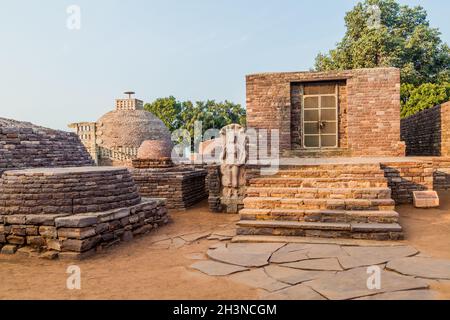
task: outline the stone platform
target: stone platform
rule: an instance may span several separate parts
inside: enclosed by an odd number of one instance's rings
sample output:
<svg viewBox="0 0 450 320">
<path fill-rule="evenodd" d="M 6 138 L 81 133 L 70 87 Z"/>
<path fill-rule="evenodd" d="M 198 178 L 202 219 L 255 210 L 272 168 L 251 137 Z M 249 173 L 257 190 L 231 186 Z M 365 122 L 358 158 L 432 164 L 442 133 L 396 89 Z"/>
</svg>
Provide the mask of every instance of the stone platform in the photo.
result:
<svg viewBox="0 0 450 320">
<path fill-rule="evenodd" d="M 53 257 L 83 258 L 89 256 L 104 247 L 123 240 L 131 240 L 133 236 L 147 232 L 168 222 L 167 210 L 163 199 L 142 199 L 137 192 L 137 188 L 128 170 L 124 168 L 98 167 L 78 167 L 76 168 L 50 168 L 9 171 L 4 173 L 0 182 L 0 245 L 3 253 L 14 253 L 17 249 L 37 254 L 44 253 Z"/>
<path fill-rule="evenodd" d="M 208 197 L 206 191 L 205 184 L 205 180 L 207 173 L 205 169 L 185 168 L 176 166 L 165 168 L 135 168 L 129 169 L 138 188 L 139 194 L 145 197 L 162 198 L 167 199 L 167 209 L 184 210 L 196 204 L 200 201 Z"/>
<path fill-rule="evenodd" d="M 339 238 L 381 240 L 398 240 L 403 238 L 402 228 L 398 223 L 399 216 L 395 209 L 395 202 L 391 197 L 391 190 L 388 186 L 388 180 L 385 176 L 385 172 L 378 163 L 325 163 L 297 165 L 287 164 L 282 165 L 278 173 L 272 176 L 255 176 L 248 179 L 244 209 L 240 211 L 240 219 L 237 231 L 238 235 L 257 236 L 283 236 Z M 253 176 L 249 170 L 248 176 Z"/>
</svg>

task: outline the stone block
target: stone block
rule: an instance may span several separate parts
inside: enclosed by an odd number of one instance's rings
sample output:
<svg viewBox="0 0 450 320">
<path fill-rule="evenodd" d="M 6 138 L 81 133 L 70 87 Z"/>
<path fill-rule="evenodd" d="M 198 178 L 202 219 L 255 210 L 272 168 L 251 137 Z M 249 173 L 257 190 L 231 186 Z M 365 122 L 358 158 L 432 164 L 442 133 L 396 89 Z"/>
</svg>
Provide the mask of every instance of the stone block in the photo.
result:
<svg viewBox="0 0 450 320">
<path fill-rule="evenodd" d="M 3 254 L 10 255 L 15 254 L 17 250 L 17 246 L 15 245 L 6 245 L 1 248 L 1 253 Z"/>
<path fill-rule="evenodd" d="M 40 236 L 27 236 L 26 241 L 28 246 L 35 248 L 40 248 L 45 246 L 46 245 L 46 241 L 44 237 Z"/>
<path fill-rule="evenodd" d="M 18 245 L 24 245 L 26 241 L 25 237 L 20 236 L 10 235 L 11 236 L 7 236 L 7 241 L 9 244 Z"/>
<path fill-rule="evenodd" d="M 63 228 L 61 227 L 72 228 L 81 228 L 90 226 L 94 225 L 98 222 L 98 218 L 96 216 L 92 216 L 76 215 L 77 216 L 72 216 L 60 218 L 55 219 L 55 224 L 57 228 Z"/>
<path fill-rule="evenodd" d="M 57 230 L 58 238 L 67 238 L 78 239 L 82 240 L 96 235 L 96 228 L 94 227 L 88 227 L 84 228 L 60 228 Z"/>
<path fill-rule="evenodd" d="M 51 250 L 60 251 L 61 251 L 62 247 L 62 241 L 57 239 L 47 239 L 46 242 L 47 249 Z"/>
<path fill-rule="evenodd" d="M 417 191 L 413 192 L 413 198 L 414 206 L 417 208 L 436 208 L 440 206 L 440 202 L 439 197 L 436 191 Z"/>
<path fill-rule="evenodd" d="M 93 248 L 100 242 L 101 242 L 102 238 L 101 236 L 96 236 L 82 240 L 74 239 L 67 239 L 62 241 L 62 251 L 65 252 L 69 251 L 78 252 L 84 252 L 89 250 Z"/>
<path fill-rule="evenodd" d="M 39 229 L 39 234 L 45 238 L 56 239 L 58 235 L 57 236 L 57 231 L 56 227 L 48 226 L 40 226 Z"/>
</svg>

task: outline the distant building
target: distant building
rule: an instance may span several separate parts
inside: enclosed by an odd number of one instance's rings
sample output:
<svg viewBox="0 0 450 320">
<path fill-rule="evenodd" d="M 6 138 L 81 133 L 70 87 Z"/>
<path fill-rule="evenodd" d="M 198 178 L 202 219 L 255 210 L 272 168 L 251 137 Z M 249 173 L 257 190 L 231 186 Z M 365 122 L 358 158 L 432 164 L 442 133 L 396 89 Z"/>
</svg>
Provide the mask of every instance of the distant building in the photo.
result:
<svg viewBox="0 0 450 320">
<path fill-rule="evenodd" d="M 80 138 L 82 142 L 97 164 L 104 165 L 130 166 L 132 160 L 137 158 L 137 151 L 141 144 L 146 140 L 161 140 L 170 139 L 170 132 L 161 120 L 151 113 L 144 110 L 144 103 L 140 100 L 132 97 L 133 92 L 125 92 L 130 96 L 126 99 L 117 99 L 115 103 L 115 110 L 109 112 L 104 115 L 96 122 L 81 122 L 69 124 L 69 128 L 74 129 Z"/>
</svg>

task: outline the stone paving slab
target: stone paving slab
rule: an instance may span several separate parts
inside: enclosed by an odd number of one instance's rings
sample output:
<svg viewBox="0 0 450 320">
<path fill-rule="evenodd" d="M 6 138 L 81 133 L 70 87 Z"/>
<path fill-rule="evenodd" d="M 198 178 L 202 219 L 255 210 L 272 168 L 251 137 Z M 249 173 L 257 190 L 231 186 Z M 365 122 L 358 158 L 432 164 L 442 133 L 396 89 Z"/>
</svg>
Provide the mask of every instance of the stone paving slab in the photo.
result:
<svg viewBox="0 0 450 320">
<path fill-rule="evenodd" d="M 201 233 L 196 233 L 181 235 L 180 238 L 189 243 L 193 242 L 206 238 L 210 235 L 210 232 L 199 232 Z"/>
<path fill-rule="evenodd" d="M 435 291 L 429 290 L 409 290 L 411 291 L 406 291 L 392 292 L 375 295 L 356 299 L 354 300 L 384 300 L 382 301 L 391 300 L 421 300 L 419 301 L 425 300 L 429 301 L 430 300 L 438 300 L 438 295 Z"/>
<path fill-rule="evenodd" d="M 274 252 L 283 246 L 283 244 L 235 244 L 231 243 L 226 247 L 219 248 L 214 250 L 208 250 L 207 255 L 213 260 L 246 267 L 261 267 L 269 264 L 268 260 L 269 260 L 273 252 Z"/>
<path fill-rule="evenodd" d="M 342 247 L 338 245 L 328 244 L 311 244 L 309 247 L 307 254 L 310 259 L 327 258 L 333 258 L 341 256 L 346 256 L 347 254 L 342 248 Z"/>
<path fill-rule="evenodd" d="M 268 276 L 263 269 L 256 269 L 254 270 L 241 272 L 228 277 L 233 281 L 238 282 L 254 288 L 264 289 L 265 290 L 271 292 L 275 291 L 289 287 L 289 284 L 283 283 L 276 280 Z"/>
<path fill-rule="evenodd" d="M 291 252 L 276 252 L 271 256 L 270 261 L 272 263 L 284 263 L 295 262 L 303 260 L 307 260 L 309 259 L 305 251 L 293 251 Z"/>
<path fill-rule="evenodd" d="M 354 299 L 377 294 L 390 292 L 411 290 L 420 289 L 428 289 L 429 286 L 426 281 L 407 276 L 399 275 L 395 273 L 382 270 L 381 273 L 381 289 L 372 290 L 368 289 L 367 282 L 370 276 L 367 272 L 367 268 L 358 268 L 338 273 L 334 275 L 317 279 L 310 282 L 306 282 L 305 284 L 322 295 L 331 300 L 343 300 Z"/>
<path fill-rule="evenodd" d="M 397 247 L 343 247 L 343 249 L 347 254 L 338 257 L 340 263 L 344 269 L 351 269 L 359 267 L 383 264 L 393 259 L 407 257 L 416 255 L 419 252 L 416 249 L 410 246 L 401 246 Z"/>
<path fill-rule="evenodd" d="M 433 279 L 450 280 L 450 260 L 445 260 L 429 258 L 411 257 L 407 258 L 398 259 L 391 261 L 387 264 L 387 269 L 396 271 L 397 272 L 406 275 L 429 279 Z"/>
<path fill-rule="evenodd" d="M 286 267 L 305 270 L 322 271 L 341 271 L 343 270 L 336 258 L 329 258 L 325 259 L 317 259 L 307 260 L 296 262 L 283 264 L 280 266 Z"/>
<path fill-rule="evenodd" d="M 325 298 L 310 288 L 304 285 L 300 284 L 300 285 L 293 286 L 279 291 L 267 294 L 261 295 L 261 299 L 266 300 L 326 300 Z"/>
<path fill-rule="evenodd" d="M 296 269 L 274 265 L 270 265 L 264 268 L 267 275 L 281 282 L 287 283 L 291 285 L 295 285 L 299 284 L 303 282 L 319 279 L 317 278 L 333 275 L 337 272 L 321 271 L 309 271 Z"/>
<path fill-rule="evenodd" d="M 224 276 L 248 270 L 247 268 L 222 263 L 214 261 L 200 261 L 191 265 L 191 268 L 195 269 L 201 272 L 211 276 Z"/>
</svg>

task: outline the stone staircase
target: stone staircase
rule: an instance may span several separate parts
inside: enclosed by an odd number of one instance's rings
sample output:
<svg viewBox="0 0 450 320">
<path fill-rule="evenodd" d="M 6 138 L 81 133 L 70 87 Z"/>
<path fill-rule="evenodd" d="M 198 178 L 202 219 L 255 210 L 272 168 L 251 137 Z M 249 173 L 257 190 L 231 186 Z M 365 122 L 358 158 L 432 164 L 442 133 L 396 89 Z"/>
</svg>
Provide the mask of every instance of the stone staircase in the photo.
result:
<svg viewBox="0 0 450 320">
<path fill-rule="evenodd" d="M 240 212 L 237 235 L 319 237 L 382 240 L 399 240 L 403 238 L 402 228 L 398 223 L 399 216 L 395 209 L 395 202 L 391 198 L 391 191 L 388 187 L 383 171 L 379 164 L 325 164 L 282 167 L 276 176 L 254 178 L 249 181 L 244 202 L 244 208 Z"/>
</svg>

